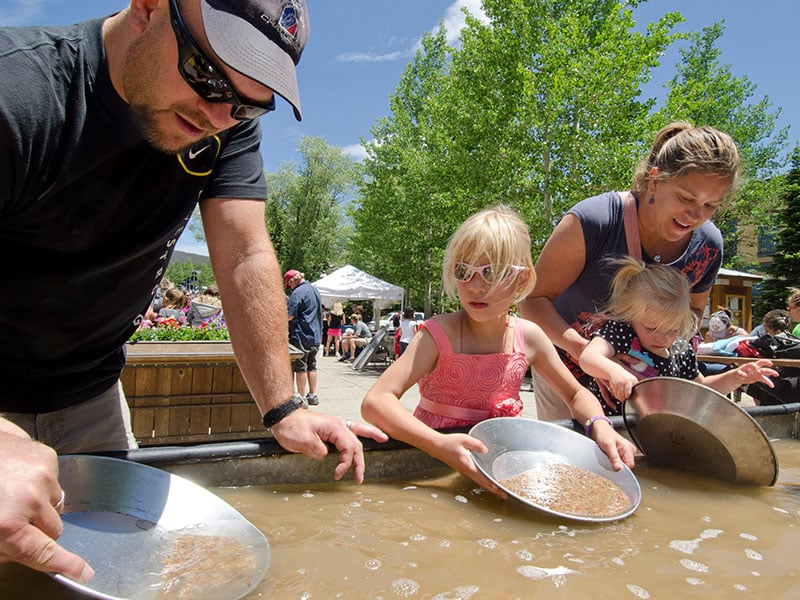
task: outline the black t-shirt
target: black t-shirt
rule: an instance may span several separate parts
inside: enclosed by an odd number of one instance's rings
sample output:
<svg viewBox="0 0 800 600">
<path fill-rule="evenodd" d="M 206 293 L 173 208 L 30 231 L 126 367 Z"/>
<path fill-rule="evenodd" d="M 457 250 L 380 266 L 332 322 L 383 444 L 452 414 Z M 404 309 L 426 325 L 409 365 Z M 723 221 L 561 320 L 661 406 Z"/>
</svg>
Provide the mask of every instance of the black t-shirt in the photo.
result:
<svg viewBox="0 0 800 600">
<path fill-rule="evenodd" d="M 102 19 L 65 27 L 0 29 L 0 70 L 4 79 L 0 94 L 0 252 L 4 290 L 0 297 L 0 411 L 44 412 L 86 400 L 114 384 L 124 364 L 124 346 L 153 297 L 177 241 L 199 199 L 219 197 L 265 199 L 266 190 L 259 146 L 262 133 L 257 121 L 244 122 L 217 136 L 205 139 L 179 155 L 167 155 L 152 148 L 141 135 L 126 104 L 115 92 L 108 72 L 101 35 Z"/>
</svg>

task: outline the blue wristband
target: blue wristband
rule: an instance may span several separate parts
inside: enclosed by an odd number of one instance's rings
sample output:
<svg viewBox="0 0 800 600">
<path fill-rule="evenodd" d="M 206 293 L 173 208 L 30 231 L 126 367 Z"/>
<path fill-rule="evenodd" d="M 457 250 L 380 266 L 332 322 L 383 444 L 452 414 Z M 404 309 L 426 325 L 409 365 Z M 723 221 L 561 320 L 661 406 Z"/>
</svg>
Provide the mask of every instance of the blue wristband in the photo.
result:
<svg viewBox="0 0 800 600">
<path fill-rule="evenodd" d="M 587 420 L 584 424 L 584 428 L 585 434 L 589 437 L 591 437 L 594 424 L 596 421 L 601 420 L 606 421 L 613 429 L 613 424 L 611 420 L 607 416 L 603 415 L 599 415 L 591 418 Z"/>
</svg>

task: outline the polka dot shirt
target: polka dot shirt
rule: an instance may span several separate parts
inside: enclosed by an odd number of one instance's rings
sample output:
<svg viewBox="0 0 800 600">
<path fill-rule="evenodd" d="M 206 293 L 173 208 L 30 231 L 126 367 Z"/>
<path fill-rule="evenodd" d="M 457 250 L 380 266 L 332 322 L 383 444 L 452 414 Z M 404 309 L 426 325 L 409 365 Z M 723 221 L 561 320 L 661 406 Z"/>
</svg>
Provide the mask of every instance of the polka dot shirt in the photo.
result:
<svg viewBox="0 0 800 600">
<path fill-rule="evenodd" d="M 647 367 L 642 373 L 646 377 L 659 376 L 669 376 L 692 380 L 696 379 L 699 374 L 698 365 L 695 353 L 689 345 L 679 339 L 670 349 L 668 358 L 663 357 L 643 349 L 631 325 L 617 321 L 610 320 L 605 322 L 593 336 L 599 336 L 610 343 L 616 354 L 627 354 Z M 594 379 L 588 388 L 602 401 L 608 415 L 621 414 L 621 403 L 618 402 L 616 407 L 605 406 L 597 383 Z"/>
</svg>

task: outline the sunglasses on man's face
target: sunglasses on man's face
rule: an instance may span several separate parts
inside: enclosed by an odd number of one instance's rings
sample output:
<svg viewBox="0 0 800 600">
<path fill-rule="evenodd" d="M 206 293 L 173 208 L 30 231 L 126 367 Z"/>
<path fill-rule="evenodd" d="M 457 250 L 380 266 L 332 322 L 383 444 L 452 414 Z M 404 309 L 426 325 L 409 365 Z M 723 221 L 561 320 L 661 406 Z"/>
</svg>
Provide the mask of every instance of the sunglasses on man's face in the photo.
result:
<svg viewBox="0 0 800 600">
<path fill-rule="evenodd" d="M 275 100 L 274 95 L 268 103 L 257 103 L 250 101 L 244 104 L 230 83 L 197 46 L 181 16 L 175 0 L 169 0 L 171 23 L 176 37 L 179 54 L 178 69 L 184 79 L 193 90 L 197 94 L 206 101 L 212 103 L 227 103 L 232 104 L 231 117 L 238 120 L 252 120 L 268 112 L 275 110 Z"/>
<path fill-rule="evenodd" d="M 492 265 L 485 265 L 473 266 L 466 263 L 456 263 L 454 271 L 455 280 L 466 283 L 470 281 L 475 273 L 479 273 L 485 282 L 489 284 L 505 280 L 520 272 L 526 271 L 528 267 L 516 265 L 509 265 L 499 270 L 495 270 Z"/>
</svg>

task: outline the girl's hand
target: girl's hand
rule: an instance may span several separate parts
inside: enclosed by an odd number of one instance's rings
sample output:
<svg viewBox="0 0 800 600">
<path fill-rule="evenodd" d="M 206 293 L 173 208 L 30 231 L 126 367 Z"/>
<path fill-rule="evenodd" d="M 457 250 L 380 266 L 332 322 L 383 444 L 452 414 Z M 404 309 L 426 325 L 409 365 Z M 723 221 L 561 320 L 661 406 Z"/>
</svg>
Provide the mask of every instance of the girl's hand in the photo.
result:
<svg viewBox="0 0 800 600">
<path fill-rule="evenodd" d="M 618 433 L 607 422 L 597 420 L 592 428 L 592 433 L 596 443 L 609 459 L 613 468 L 617 471 L 621 470 L 623 463 L 630 468 L 634 468 L 635 462 L 636 446 Z"/>
<path fill-rule="evenodd" d="M 507 499 L 507 495 L 501 488 L 482 473 L 475 464 L 469 451 L 474 451 L 485 454 L 488 450 L 482 442 L 475 438 L 466 434 L 441 434 L 441 438 L 438 443 L 436 452 L 431 454 L 461 474 L 471 479 L 481 487 L 503 499 Z"/>
<path fill-rule="evenodd" d="M 769 377 L 778 377 L 781 375 L 771 367 L 773 363 L 767 359 L 761 359 L 753 362 L 744 364 L 737 368 L 735 371 L 740 380 L 740 384 L 746 384 L 758 382 L 763 383 L 769 387 L 774 387 L 774 383 Z"/>
</svg>

